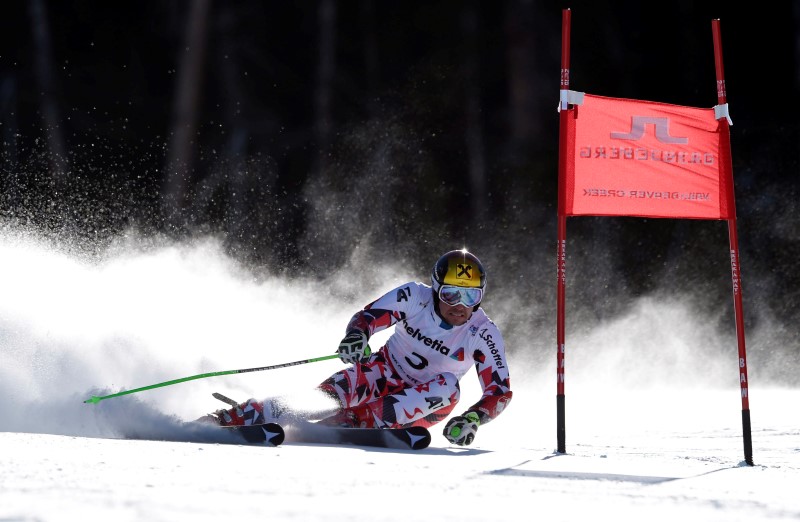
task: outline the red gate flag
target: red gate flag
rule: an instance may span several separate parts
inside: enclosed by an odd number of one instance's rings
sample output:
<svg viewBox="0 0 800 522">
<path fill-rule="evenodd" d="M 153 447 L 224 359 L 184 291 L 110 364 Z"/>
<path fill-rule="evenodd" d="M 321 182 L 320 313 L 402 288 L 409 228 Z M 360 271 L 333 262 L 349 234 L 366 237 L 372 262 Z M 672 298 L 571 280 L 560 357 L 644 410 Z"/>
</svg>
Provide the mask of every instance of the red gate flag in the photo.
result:
<svg viewBox="0 0 800 522">
<path fill-rule="evenodd" d="M 728 125 L 717 119 L 714 108 L 704 109 L 655 102 L 605 97 L 586 94 L 567 119 L 567 154 L 564 171 L 564 216 L 634 216 L 660 218 L 732 219 L 734 212 Z"/>
</svg>

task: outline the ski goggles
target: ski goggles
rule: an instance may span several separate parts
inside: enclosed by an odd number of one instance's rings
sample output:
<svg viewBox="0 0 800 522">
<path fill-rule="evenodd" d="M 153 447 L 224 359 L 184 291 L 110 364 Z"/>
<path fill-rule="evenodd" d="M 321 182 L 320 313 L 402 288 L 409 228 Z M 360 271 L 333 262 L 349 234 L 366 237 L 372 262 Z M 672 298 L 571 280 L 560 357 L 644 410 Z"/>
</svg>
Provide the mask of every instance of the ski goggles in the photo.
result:
<svg viewBox="0 0 800 522">
<path fill-rule="evenodd" d="M 454 306 L 461 304 L 467 307 L 474 307 L 482 301 L 483 289 L 474 287 L 469 288 L 447 285 L 442 285 L 438 291 L 439 300 L 450 306 Z"/>
</svg>

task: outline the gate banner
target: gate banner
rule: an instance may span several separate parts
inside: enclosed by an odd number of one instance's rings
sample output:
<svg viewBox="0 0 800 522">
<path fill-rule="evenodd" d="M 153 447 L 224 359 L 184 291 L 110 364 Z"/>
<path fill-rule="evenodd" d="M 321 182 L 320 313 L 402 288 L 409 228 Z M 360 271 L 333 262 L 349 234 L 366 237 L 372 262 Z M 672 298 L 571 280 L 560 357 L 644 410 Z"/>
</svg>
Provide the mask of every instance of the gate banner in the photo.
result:
<svg viewBox="0 0 800 522">
<path fill-rule="evenodd" d="M 703 109 L 647 101 L 613 98 L 584 94 L 582 104 L 575 106 L 568 119 L 566 167 L 564 171 L 564 216 L 631 216 L 661 218 L 732 219 L 735 211 L 732 203 L 731 165 L 728 126 L 717 120 L 713 108 Z"/>
</svg>

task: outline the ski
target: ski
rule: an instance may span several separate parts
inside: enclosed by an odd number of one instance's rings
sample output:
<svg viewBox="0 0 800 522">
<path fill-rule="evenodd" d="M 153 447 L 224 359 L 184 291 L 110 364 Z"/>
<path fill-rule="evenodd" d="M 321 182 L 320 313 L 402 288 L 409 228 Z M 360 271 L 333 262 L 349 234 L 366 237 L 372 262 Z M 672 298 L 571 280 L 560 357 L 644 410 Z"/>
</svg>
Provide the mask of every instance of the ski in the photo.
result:
<svg viewBox="0 0 800 522">
<path fill-rule="evenodd" d="M 304 442 L 330 444 L 347 444 L 386 448 L 419 450 L 427 448 L 431 441 L 430 432 L 424 427 L 378 429 L 326 426 L 312 422 L 300 421 L 299 423 L 288 425 L 288 435 L 281 425 L 275 423 L 259 424 L 243 426 L 223 426 L 223 428 L 235 431 L 246 441 L 252 443 L 266 443 L 277 446 L 288 440 L 292 442 Z M 219 400 L 236 408 L 240 407 L 238 402 L 217 392 L 211 394 Z M 197 420 L 207 422 L 217 422 L 213 414 Z"/>
<path fill-rule="evenodd" d="M 419 427 L 379 429 L 357 428 L 321 427 L 318 434 L 325 435 L 333 435 L 332 439 L 335 443 L 387 448 L 421 450 L 427 448 L 431 441 L 431 435 L 425 427 Z"/>
<path fill-rule="evenodd" d="M 239 434 L 246 442 L 253 443 L 266 443 L 273 446 L 277 446 L 283 443 L 285 439 L 285 433 L 283 428 L 279 424 L 273 423 L 262 424 L 246 426 L 220 426 L 224 429 L 233 431 Z"/>
<path fill-rule="evenodd" d="M 303 442 L 327 444 L 345 444 L 395 449 L 406 449 L 419 450 L 427 448 L 431 441 L 430 431 L 423 427 L 416 427 L 388 429 L 349 428 L 321 426 L 312 423 L 308 423 L 300 426 L 290 426 L 286 435 L 286 440 L 290 442 Z M 236 428 L 248 442 L 266 442 L 266 435 L 268 431 L 262 429 L 262 425 L 237 426 Z"/>
</svg>

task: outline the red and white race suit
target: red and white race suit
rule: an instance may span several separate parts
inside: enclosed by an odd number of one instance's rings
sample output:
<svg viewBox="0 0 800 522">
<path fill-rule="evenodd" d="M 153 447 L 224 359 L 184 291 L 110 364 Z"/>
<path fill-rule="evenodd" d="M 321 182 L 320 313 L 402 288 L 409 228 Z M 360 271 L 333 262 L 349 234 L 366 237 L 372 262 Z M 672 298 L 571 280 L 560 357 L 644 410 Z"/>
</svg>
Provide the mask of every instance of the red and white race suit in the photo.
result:
<svg viewBox="0 0 800 522">
<path fill-rule="evenodd" d="M 464 325 L 453 326 L 444 321 L 435 310 L 435 300 L 430 286 L 417 282 L 410 282 L 390 291 L 354 315 L 346 331 L 361 330 L 369 336 L 394 325 L 395 330 L 385 345 L 363 362 L 336 373 L 320 385 L 321 389 L 339 398 L 345 407 L 367 406 L 374 417 L 376 427 L 430 426 L 446 418 L 453 410 L 460 398 L 459 380 L 474 366 L 483 392 L 480 399 L 466 410 L 477 412 L 483 425 L 500 415 L 512 396 L 503 339 L 499 330 L 480 307 Z"/>
</svg>

